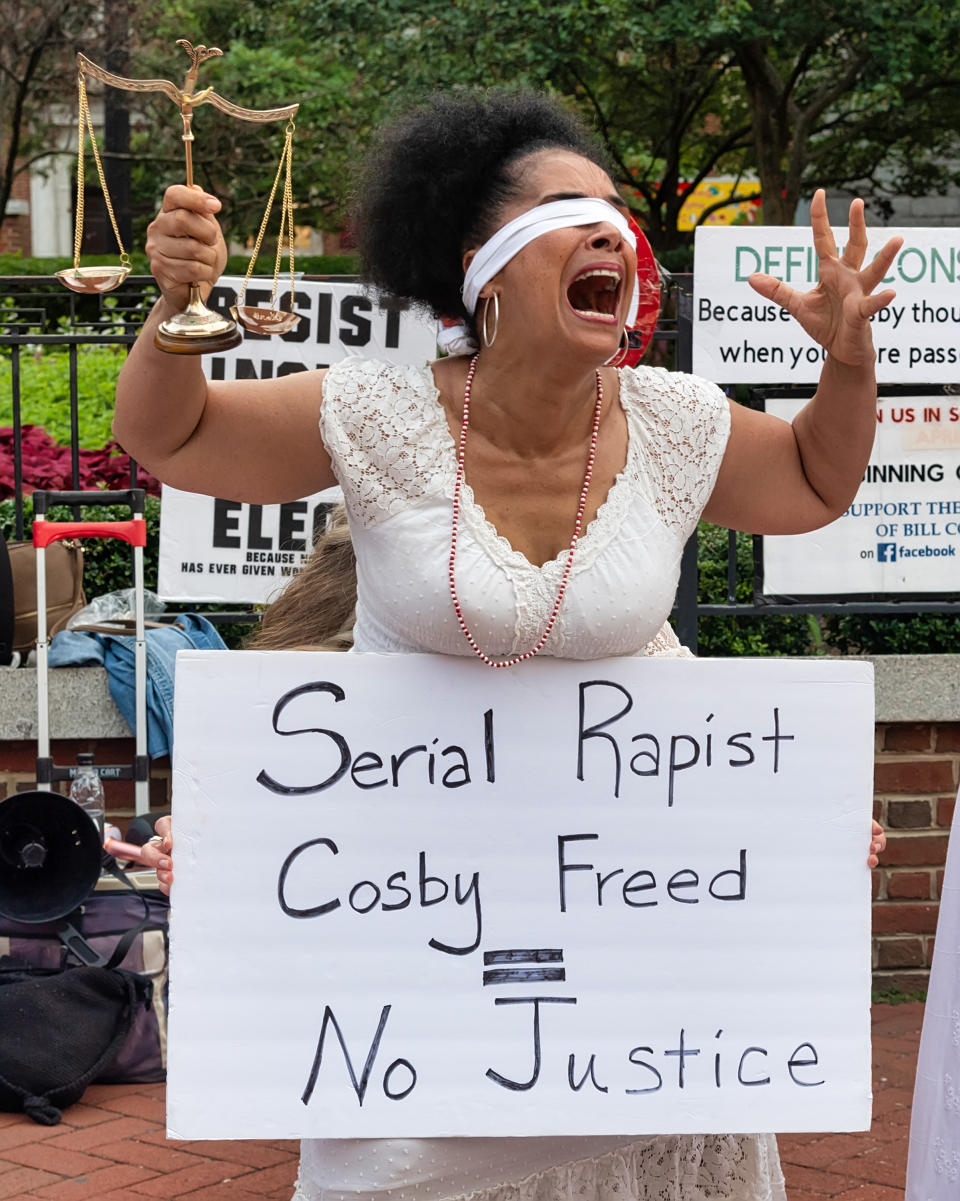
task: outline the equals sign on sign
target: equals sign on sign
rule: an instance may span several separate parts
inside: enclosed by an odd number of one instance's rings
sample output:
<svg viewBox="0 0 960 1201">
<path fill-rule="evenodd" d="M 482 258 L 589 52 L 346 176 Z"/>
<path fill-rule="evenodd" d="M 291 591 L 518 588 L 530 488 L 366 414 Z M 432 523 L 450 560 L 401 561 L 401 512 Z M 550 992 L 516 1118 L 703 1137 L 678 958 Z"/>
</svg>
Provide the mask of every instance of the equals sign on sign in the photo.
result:
<svg viewBox="0 0 960 1201">
<path fill-rule="evenodd" d="M 537 966 L 563 963 L 563 949 L 515 949 L 484 952 L 484 963 L 483 982 L 484 986 L 496 984 L 565 981 L 565 969 L 561 966 Z"/>
</svg>

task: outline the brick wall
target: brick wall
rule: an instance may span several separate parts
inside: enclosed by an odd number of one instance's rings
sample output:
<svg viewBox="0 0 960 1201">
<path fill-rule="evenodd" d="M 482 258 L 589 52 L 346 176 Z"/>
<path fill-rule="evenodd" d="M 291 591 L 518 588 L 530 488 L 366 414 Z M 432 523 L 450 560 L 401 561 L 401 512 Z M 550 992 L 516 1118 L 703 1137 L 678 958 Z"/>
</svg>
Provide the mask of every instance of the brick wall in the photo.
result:
<svg viewBox="0 0 960 1201">
<path fill-rule="evenodd" d="M 883 724 L 876 726 L 875 815 L 887 830 L 888 843 L 879 868 L 873 874 L 873 962 L 875 987 L 912 991 L 926 986 L 931 959 L 949 830 L 960 777 L 960 722 L 933 724 Z M 0 741 L 0 798 L 34 784 L 35 743 Z M 79 751 L 95 751 L 98 763 L 126 763 L 133 760 L 133 739 L 96 742 L 82 740 L 54 741 L 51 747 L 55 763 L 72 764 Z M 105 781 L 108 816 L 123 829 L 134 812 L 132 784 L 120 781 Z M 165 757 L 152 764 L 151 804 L 154 809 L 170 808 L 170 763 Z"/>
<path fill-rule="evenodd" d="M 19 252 L 27 258 L 32 252 L 32 231 L 30 214 L 27 212 L 19 215 L 0 215 L 0 253 L 14 253 Z M 11 200 L 28 204 L 30 199 L 30 187 L 29 172 L 23 171 L 15 177 L 12 186 Z"/>
<path fill-rule="evenodd" d="M 888 842 L 878 870 L 874 874 L 873 939 L 874 986 L 891 987 L 907 991 L 925 987 L 931 959 L 949 830 L 960 778 L 960 722 L 878 725 L 876 730 L 875 817 L 886 827 Z"/>
<path fill-rule="evenodd" d="M 33 741 L 0 741 L 0 799 L 18 791 L 35 788 L 35 767 L 36 745 Z M 50 745 L 54 764 L 67 766 L 75 764 L 78 752 L 93 752 L 98 764 L 123 765 L 132 763 L 135 751 L 135 740 L 53 740 Z M 130 781 L 104 780 L 104 787 L 107 818 L 123 830 L 135 812 L 133 785 Z M 170 761 L 165 757 L 151 762 L 150 808 L 157 811 L 170 808 Z M 67 784 L 59 784 L 57 788 L 66 793 Z"/>
</svg>

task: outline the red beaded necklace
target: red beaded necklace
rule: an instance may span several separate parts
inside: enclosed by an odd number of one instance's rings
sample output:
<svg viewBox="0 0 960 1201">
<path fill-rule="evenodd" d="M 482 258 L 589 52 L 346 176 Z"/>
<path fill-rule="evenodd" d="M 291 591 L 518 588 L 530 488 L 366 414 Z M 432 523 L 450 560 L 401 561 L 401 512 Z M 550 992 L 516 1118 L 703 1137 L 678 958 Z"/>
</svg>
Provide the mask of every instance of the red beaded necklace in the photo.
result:
<svg viewBox="0 0 960 1201">
<path fill-rule="evenodd" d="M 537 644 L 530 650 L 507 660 L 495 661 L 482 651 L 467 626 L 457 592 L 455 580 L 455 565 L 462 487 L 464 481 L 466 440 L 469 424 L 471 390 L 479 358 L 479 353 L 472 358 L 465 383 L 462 420 L 457 452 L 457 473 L 454 491 L 451 542 L 448 576 L 451 595 L 459 626 L 472 650 L 486 665 L 496 668 L 510 667 L 537 655 L 545 645 L 556 623 L 571 572 L 575 550 L 580 537 L 588 492 L 595 463 L 599 429 L 603 400 L 603 391 L 600 373 L 596 372 L 597 396 L 584 480 L 581 491 L 574 530 L 556 599 L 548 622 Z"/>
</svg>

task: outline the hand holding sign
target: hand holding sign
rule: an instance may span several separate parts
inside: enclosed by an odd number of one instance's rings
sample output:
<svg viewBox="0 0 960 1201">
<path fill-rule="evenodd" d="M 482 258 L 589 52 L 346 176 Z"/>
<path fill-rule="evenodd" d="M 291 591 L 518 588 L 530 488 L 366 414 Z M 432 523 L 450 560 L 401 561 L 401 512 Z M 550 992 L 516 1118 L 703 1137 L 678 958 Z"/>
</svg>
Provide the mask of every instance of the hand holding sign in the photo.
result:
<svg viewBox="0 0 960 1201">
<path fill-rule="evenodd" d="M 789 311 L 808 334 L 837 360 L 853 367 L 872 363 L 875 355 L 869 321 L 892 302 L 896 293 L 890 288 L 874 295 L 873 291 L 885 278 L 902 243 L 899 237 L 891 238 L 868 266 L 862 267 L 867 247 L 863 200 L 855 199 L 850 206 L 848 243 L 840 256 L 829 223 L 824 189 L 817 189 L 811 204 L 811 223 L 819 266 L 819 283 L 812 291 L 802 293 L 772 275 L 758 273 L 750 276 L 749 282 L 758 293 Z"/>
<path fill-rule="evenodd" d="M 137 849 L 136 860 L 156 870 L 160 890 L 169 897 L 173 880 L 173 861 L 172 854 L 173 844 L 171 819 L 168 815 L 157 820 L 156 827 L 158 838 Z M 867 864 L 870 869 L 878 867 L 878 855 L 886 848 L 886 833 L 875 819 L 872 823 L 871 839 Z M 110 853 L 119 853 L 117 848 L 128 846 L 107 838 L 105 842 L 105 849 Z"/>
<path fill-rule="evenodd" d="M 146 843 L 138 847 L 109 838 L 104 839 L 104 849 L 110 854 L 122 859 L 133 859 L 147 867 L 156 870 L 160 891 L 169 896 L 173 879 L 172 860 L 172 824 L 170 815 L 158 818 L 155 827 L 156 835 Z"/>
<path fill-rule="evenodd" d="M 886 835 L 881 825 L 873 819 L 870 848 L 870 853 L 868 857 L 868 867 L 872 869 L 878 866 L 879 861 L 878 856 L 886 847 Z"/>
</svg>

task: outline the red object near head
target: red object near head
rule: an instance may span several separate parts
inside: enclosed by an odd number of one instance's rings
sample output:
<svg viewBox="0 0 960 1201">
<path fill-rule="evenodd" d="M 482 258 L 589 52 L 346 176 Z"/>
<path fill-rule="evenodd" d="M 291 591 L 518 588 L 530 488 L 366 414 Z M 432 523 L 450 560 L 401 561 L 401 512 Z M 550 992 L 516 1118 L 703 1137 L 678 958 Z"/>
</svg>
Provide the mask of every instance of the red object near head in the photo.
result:
<svg viewBox="0 0 960 1201">
<path fill-rule="evenodd" d="M 661 295 L 659 271 L 650 245 L 643 232 L 633 217 L 629 215 L 628 222 L 637 239 L 637 285 L 639 301 L 636 319 L 627 329 L 629 348 L 619 365 L 632 367 L 638 365 L 646 352 L 654 333 L 659 315 Z"/>
</svg>

